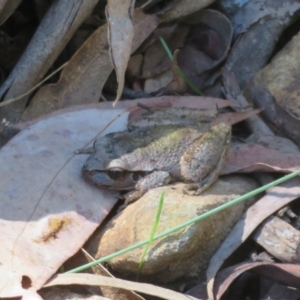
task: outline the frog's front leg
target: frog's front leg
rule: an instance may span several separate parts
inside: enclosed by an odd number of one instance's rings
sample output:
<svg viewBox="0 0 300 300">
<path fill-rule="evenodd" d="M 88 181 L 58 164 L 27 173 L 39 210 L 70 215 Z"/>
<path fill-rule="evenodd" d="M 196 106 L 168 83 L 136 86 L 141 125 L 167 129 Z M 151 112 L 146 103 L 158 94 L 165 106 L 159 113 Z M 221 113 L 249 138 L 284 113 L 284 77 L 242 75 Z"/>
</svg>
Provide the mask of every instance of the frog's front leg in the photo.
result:
<svg viewBox="0 0 300 300">
<path fill-rule="evenodd" d="M 149 190 L 153 188 L 166 185 L 171 181 L 171 177 L 169 173 L 164 171 L 155 171 L 140 179 L 138 183 L 136 184 L 135 189 L 134 191 L 130 192 L 126 198 L 125 203 L 126 206 L 134 202 L 140 198 L 142 196 Z"/>
<path fill-rule="evenodd" d="M 180 166 L 181 170 L 181 174 L 184 180 L 189 183 L 186 187 L 187 190 L 196 190 L 195 194 L 198 195 L 208 188 L 211 184 L 215 182 L 221 172 L 225 162 L 226 157 L 226 153 L 229 147 L 231 138 L 231 127 L 224 123 L 220 123 L 212 128 L 201 137 L 194 141 L 192 145 L 186 150 L 182 157 Z"/>
</svg>

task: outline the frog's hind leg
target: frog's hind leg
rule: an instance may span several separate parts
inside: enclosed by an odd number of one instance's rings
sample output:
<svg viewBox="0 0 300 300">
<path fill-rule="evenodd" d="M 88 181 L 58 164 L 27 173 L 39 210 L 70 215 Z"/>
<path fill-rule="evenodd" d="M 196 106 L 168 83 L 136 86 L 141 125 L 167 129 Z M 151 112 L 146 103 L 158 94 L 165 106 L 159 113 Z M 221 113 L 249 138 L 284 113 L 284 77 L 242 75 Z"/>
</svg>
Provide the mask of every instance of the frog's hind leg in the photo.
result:
<svg viewBox="0 0 300 300">
<path fill-rule="evenodd" d="M 181 174 L 184 180 L 189 183 L 186 187 L 186 190 L 196 190 L 194 195 L 199 195 L 213 183 L 216 181 L 223 168 L 225 161 L 227 151 L 229 147 L 231 134 L 229 125 L 222 123 L 213 127 L 201 137 L 194 141 L 192 145 L 185 152 L 181 159 Z"/>
<path fill-rule="evenodd" d="M 223 166 L 224 165 L 219 162 L 215 169 L 207 176 L 201 181 L 197 183 L 194 183 L 186 184 L 184 190 L 186 191 L 195 190 L 194 195 L 199 195 L 212 185 L 218 178 L 219 174 L 223 167 Z"/>
</svg>

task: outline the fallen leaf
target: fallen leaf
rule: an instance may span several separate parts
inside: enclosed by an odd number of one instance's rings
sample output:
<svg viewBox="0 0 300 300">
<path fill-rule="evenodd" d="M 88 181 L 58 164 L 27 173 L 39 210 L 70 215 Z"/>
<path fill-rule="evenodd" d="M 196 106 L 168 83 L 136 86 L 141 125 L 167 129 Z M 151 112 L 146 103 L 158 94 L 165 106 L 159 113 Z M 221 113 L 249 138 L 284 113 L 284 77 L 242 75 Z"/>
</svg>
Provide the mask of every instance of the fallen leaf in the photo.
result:
<svg viewBox="0 0 300 300">
<path fill-rule="evenodd" d="M 231 24 L 225 16 L 219 12 L 214 10 L 202 10 L 184 19 L 185 24 L 189 25 L 190 30 L 185 43 L 178 56 L 178 64 L 184 74 L 198 89 L 201 89 L 212 84 L 206 81 L 212 75 L 210 71 L 213 69 L 223 61 L 227 55 L 230 48 L 233 33 L 232 30 Z"/>
<path fill-rule="evenodd" d="M 156 296 L 163 299 L 176 300 L 190 300 L 192 299 L 197 300 L 196 298 L 189 296 L 170 290 L 160 287 L 149 284 L 129 281 L 120 279 L 90 274 L 61 274 L 55 276 L 51 281 L 46 284 L 45 287 L 49 287 L 57 285 L 66 285 L 75 284 L 84 285 L 109 286 L 116 287 L 129 290 L 134 290 L 141 293 L 153 296 Z"/>
<path fill-rule="evenodd" d="M 246 173 L 253 172 L 292 172 L 300 169 L 300 151 L 289 151 L 285 149 L 273 149 L 269 147 L 254 143 L 249 143 L 233 142 L 227 156 L 226 164 L 225 168 L 222 173 L 225 174 L 229 174 L 235 172 L 242 172 Z"/>
<path fill-rule="evenodd" d="M 32 119 L 57 109 L 67 107 L 76 104 L 90 103 L 99 101 L 103 87 L 113 68 L 109 58 L 109 49 L 107 35 L 107 23 L 95 31 L 73 57 L 69 63 L 64 69 L 59 80 L 56 84 L 51 84 L 46 86 L 39 91 L 32 100 L 22 117 L 24 121 Z M 132 51 L 134 51 L 141 43 L 153 30 L 159 23 L 157 18 L 153 15 L 145 15 L 140 10 L 136 10 L 134 17 L 135 36 L 133 40 L 133 46 Z"/>
<path fill-rule="evenodd" d="M 0 240 L 5 241 L 1 248 L 2 263 L 0 267 L 0 278 L 6 278 L 5 284 L 1 284 L 0 297 L 10 297 L 23 295 L 25 291 L 21 285 L 22 277 L 27 276 L 30 280 L 33 289 L 38 289 L 53 275 L 66 259 L 75 254 L 105 217 L 117 200 L 115 192 L 106 190 L 101 191 L 84 182 L 81 176 L 81 168 L 87 157 L 86 155 L 74 155 L 75 149 L 86 147 L 97 135 L 120 130 L 126 127 L 128 112 L 121 110 L 111 110 L 108 115 L 105 110 L 88 109 L 65 113 L 39 121 L 23 130 L 5 145 L 0 152 L 1 170 L 0 195 L 1 193 Z"/>
<path fill-rule="evenodd" d="M 113 105 L 115 106 L 120 98 L 123 90 L 125 78 L 125 74 L 130 56 L 132 48 L 132 42 L 134 35 L 134 27 L 132 21 L 132 17 L 135 0 L 108 0 L 106 10 L 106 15 L 108 22 L 108 30 L 109 36 L 108 40 L 110 47 L 110 56 L 113 66 L 115 70 L 118 83 L 117 95 Z"/>
</svg>

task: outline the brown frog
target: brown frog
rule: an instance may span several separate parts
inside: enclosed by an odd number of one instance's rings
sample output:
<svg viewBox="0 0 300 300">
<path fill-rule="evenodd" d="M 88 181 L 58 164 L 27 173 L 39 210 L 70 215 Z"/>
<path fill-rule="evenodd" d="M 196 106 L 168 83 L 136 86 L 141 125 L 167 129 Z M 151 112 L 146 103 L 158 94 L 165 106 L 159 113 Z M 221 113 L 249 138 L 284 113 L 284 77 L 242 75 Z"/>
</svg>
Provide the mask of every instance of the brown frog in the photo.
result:
<svg viewBox="0 0 300 300">
<path fill-rule="evenodd" d="M 135 127 L 125 131 L 108 134 L 96 140 L 93 147 L 93 152 L 82 168 L 82 173 L 85 180 L 100 187 L 118 190 L 132 190 L 126 196 L 126 204 L 134 201 L 141 197 L 147 190 L 173 182 L 180 181 L 187 183 L 187 189 L 196 190 L 194 194 L 200 194 L 212 184 L 218 177 L 223 167 L 227 151 L 229 147 L 231 138 L 231 126 L 222 122 L 212 127 L 206 120 L 199 122 L 191 121 L 185 115 L 183 124 L 171 124 L 172 120 L 166 124 L 152 125 L 156 117 L 151 117 L 153 110 L 150 114 L 151 126 Z"/>
</svg>

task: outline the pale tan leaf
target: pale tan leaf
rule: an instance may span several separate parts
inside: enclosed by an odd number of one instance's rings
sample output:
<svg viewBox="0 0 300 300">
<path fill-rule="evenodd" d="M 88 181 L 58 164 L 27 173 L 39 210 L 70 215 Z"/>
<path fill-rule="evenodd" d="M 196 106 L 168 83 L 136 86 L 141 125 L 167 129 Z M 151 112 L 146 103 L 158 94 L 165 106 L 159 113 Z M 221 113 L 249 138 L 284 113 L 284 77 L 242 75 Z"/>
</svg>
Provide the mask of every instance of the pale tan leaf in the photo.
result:
<svg viewBox="0 0 300 300">
<path fill-rule="evenodd" d="M 132 22 L 132 17 L 135 0 L 108 0 L 106 10 L 106 14 L 108 22 L 109 31 L 109 36 L 108 40 L 110 45 L 110 55 L 113 65 L 115 69 L 118 83 L 117 95 L 114 104 L 115 105 L 121 96 L 124 85 L 125 76 L 125 72 L 127 67 L 131 52 L 132 46 L 132 42 L 134 35 L 134 28 Z"/>
<path fill-rule="evenodd" d="M 47 287 L 58 285 L 66 285 L 75 284 L 97 286 L 101 285 L 108 286 L 116 287 L 129 290 L 134 290 L 145 294 L 159 297 L 163 299 L 178 300 L 191 300 L 196 298 L 189 296 L 170 290 L 149 284 L 143 283 L 133 282 L 125 280 L 90 274 L 58 274 L 50 281 L 44 286 Z"/>
<path fill-rule="evenodd" d="M 81 168 L 88 155 L 74 155 L 75 150 L 85 147 L 100 134 L 122 130 L 126 126 L 128 113 L 124 110 L 111 110 L 88 109 L 68 112 L 44 119 L 24 129 L 4 146 L 0 152 L 1 175 L 0 188 L 1 207 L 0 212 L 0 240 L 4 241 L 0 249 L 1 253 L 0 278 L 7 278 L 0 286 L 0 297 L 10 297 L 23 295 L 26 291 L 21 285 L 22 277 L 27 276 L 31 282 L 32 289 L 38 289 L 52 276 L 65 260 L 76 253 L 105 217 L 116 202 L 116 192 L 98 189 L 85 182 L 81 177 Z"/>
</svg>

